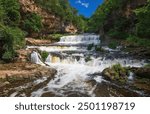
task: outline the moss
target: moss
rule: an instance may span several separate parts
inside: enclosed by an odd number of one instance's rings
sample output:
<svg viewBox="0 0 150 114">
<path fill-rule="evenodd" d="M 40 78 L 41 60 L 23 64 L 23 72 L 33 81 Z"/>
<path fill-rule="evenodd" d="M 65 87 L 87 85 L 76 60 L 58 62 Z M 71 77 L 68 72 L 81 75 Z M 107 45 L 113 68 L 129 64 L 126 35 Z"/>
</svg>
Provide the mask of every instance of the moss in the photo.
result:
<svg viewBox="0 0 150 114">
<path fill-rule="evenodd" d="M 121 64 L 118 64 L 114 65 L 112 67 L 108 68 L 103 71 L 103 75 L 107 77 L 112 80 L 122 82 L 120 83 L 125 83 L 127 80 L 128 74 L 128 70 L 120 65 Z"/>
</svg>

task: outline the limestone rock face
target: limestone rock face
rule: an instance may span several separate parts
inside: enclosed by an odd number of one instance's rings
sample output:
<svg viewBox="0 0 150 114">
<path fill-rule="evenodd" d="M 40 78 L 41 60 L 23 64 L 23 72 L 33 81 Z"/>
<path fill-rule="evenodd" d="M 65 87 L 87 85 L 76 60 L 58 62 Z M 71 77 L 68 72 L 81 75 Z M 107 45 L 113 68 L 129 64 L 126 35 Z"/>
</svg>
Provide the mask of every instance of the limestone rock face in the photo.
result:
<svg viewBox="0 0 150 114">
<path fill-rule="evenodd" d="M 70 23 L 71 24 L 64 24 L 64 23 L 61 19 L 51 12 L 49 12 L 44 9 L 43 9 L 37 5 L 34 1 L 35 0 L 19 0 L 19 2 L 21 6 L 21 12 L 24 13 L 35 13 L 41 16 L 42 18 L 42 23 L 44 27 L 43 28 L 42 32 L 45 33 L 60 32 L 64 32 L 75 33 L 77 32 L 77 28 Z"/>
</svg>

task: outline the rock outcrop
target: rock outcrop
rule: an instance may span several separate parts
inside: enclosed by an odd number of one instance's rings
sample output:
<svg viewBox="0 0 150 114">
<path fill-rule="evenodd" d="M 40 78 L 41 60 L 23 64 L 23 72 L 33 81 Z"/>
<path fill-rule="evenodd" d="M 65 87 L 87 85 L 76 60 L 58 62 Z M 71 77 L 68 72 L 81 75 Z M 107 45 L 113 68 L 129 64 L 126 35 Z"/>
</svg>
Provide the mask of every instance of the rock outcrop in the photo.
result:
<svg viewBox="0 0 150 114">
<path fill-rule="evenodd" d="M 43 28 L 42 33 L 48 33 L 59 32 L 63 32 L 76 33 L 77 32 L 77 28 L 70 23 L 68 24 L 66 24 L 61 20 L 62 19 L 51 12 L 49 12 L 44 9 L 43 9 L 37 5 L 34 1 L 35 0 L 19 0 L 19 2 L 21 6 L 21 11 L 23 14 L 30 13 L 35 13 L 41 16 L 42 18 L 42 23 L 44 27 Z"/>
<path fill-rule="evenodd" d="M 8 79 L 6 80 L 12 79 L 12 78 L 17 80 L 18 79 L 26 79 L 30 78 L 29 79 L 41 77 L 45 76 L 52 77 L 56 74 L 56 70 L 52 68 L 39 65 L 30 63 L 26 63 L 28 62 L 24 63 L 23 62 L 21 63 L 16 63 L 4 64 L 0 64 L 0 78 L 3 79 Z"/>
</svg>

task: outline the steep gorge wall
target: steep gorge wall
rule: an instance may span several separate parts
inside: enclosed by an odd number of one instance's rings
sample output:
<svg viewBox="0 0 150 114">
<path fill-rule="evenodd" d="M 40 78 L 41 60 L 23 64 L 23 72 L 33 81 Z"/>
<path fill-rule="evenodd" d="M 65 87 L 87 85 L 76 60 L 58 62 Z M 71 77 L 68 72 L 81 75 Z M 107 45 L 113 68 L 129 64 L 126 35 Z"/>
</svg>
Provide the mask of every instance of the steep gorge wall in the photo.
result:
<svg viewBox="0 0 150 114">
<path fill-rule="evenodd" d="M 21 6 L 21 11 L 23 15 L 29 13 L 35 13 L 41 16 L 42 18 L 42 23 L 44 27 L 43 26 L 42 32 L 43 34 L 47 33 L 45 34 L 50 33 L 61 32 L 76 33 L 77 31 L 76 27 L 74 26 L 72 25 L 74 24 L 69 23 L 71 24 L 65 25 L 64 23 L 61 19 L 61 18 L 58 17 L 54 14 L 49 12 L 44 9 L 43 9 L 37 5 L 34 1 L 35 0 L 19 0 L 19 2 Z"/>
</svg>

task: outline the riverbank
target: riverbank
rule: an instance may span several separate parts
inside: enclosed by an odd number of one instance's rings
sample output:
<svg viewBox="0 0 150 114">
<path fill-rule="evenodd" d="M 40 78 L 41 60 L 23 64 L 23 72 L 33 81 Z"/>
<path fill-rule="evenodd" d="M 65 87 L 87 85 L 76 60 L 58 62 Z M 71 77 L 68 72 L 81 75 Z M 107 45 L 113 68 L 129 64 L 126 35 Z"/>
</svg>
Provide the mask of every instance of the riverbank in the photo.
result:
<svg viewBox="0 0 150 114">
<path fill-rule="evenodd" d="M 9 96 L 13 90 L 13 88 L 18 87 L 25 84 L 31 82 L 29 83 L 33 83 L 35 80 L 45 77 L 49 79 L 49 80 L 53 78 L 57 71 L 54 69 L 53 68 L 39 65 L 30 63 L 28 62 L 24 63 L 22 62 L 20 63 L 14 63 L 4 64 L 0 64 L 0 96 Z"/>
</svg>

